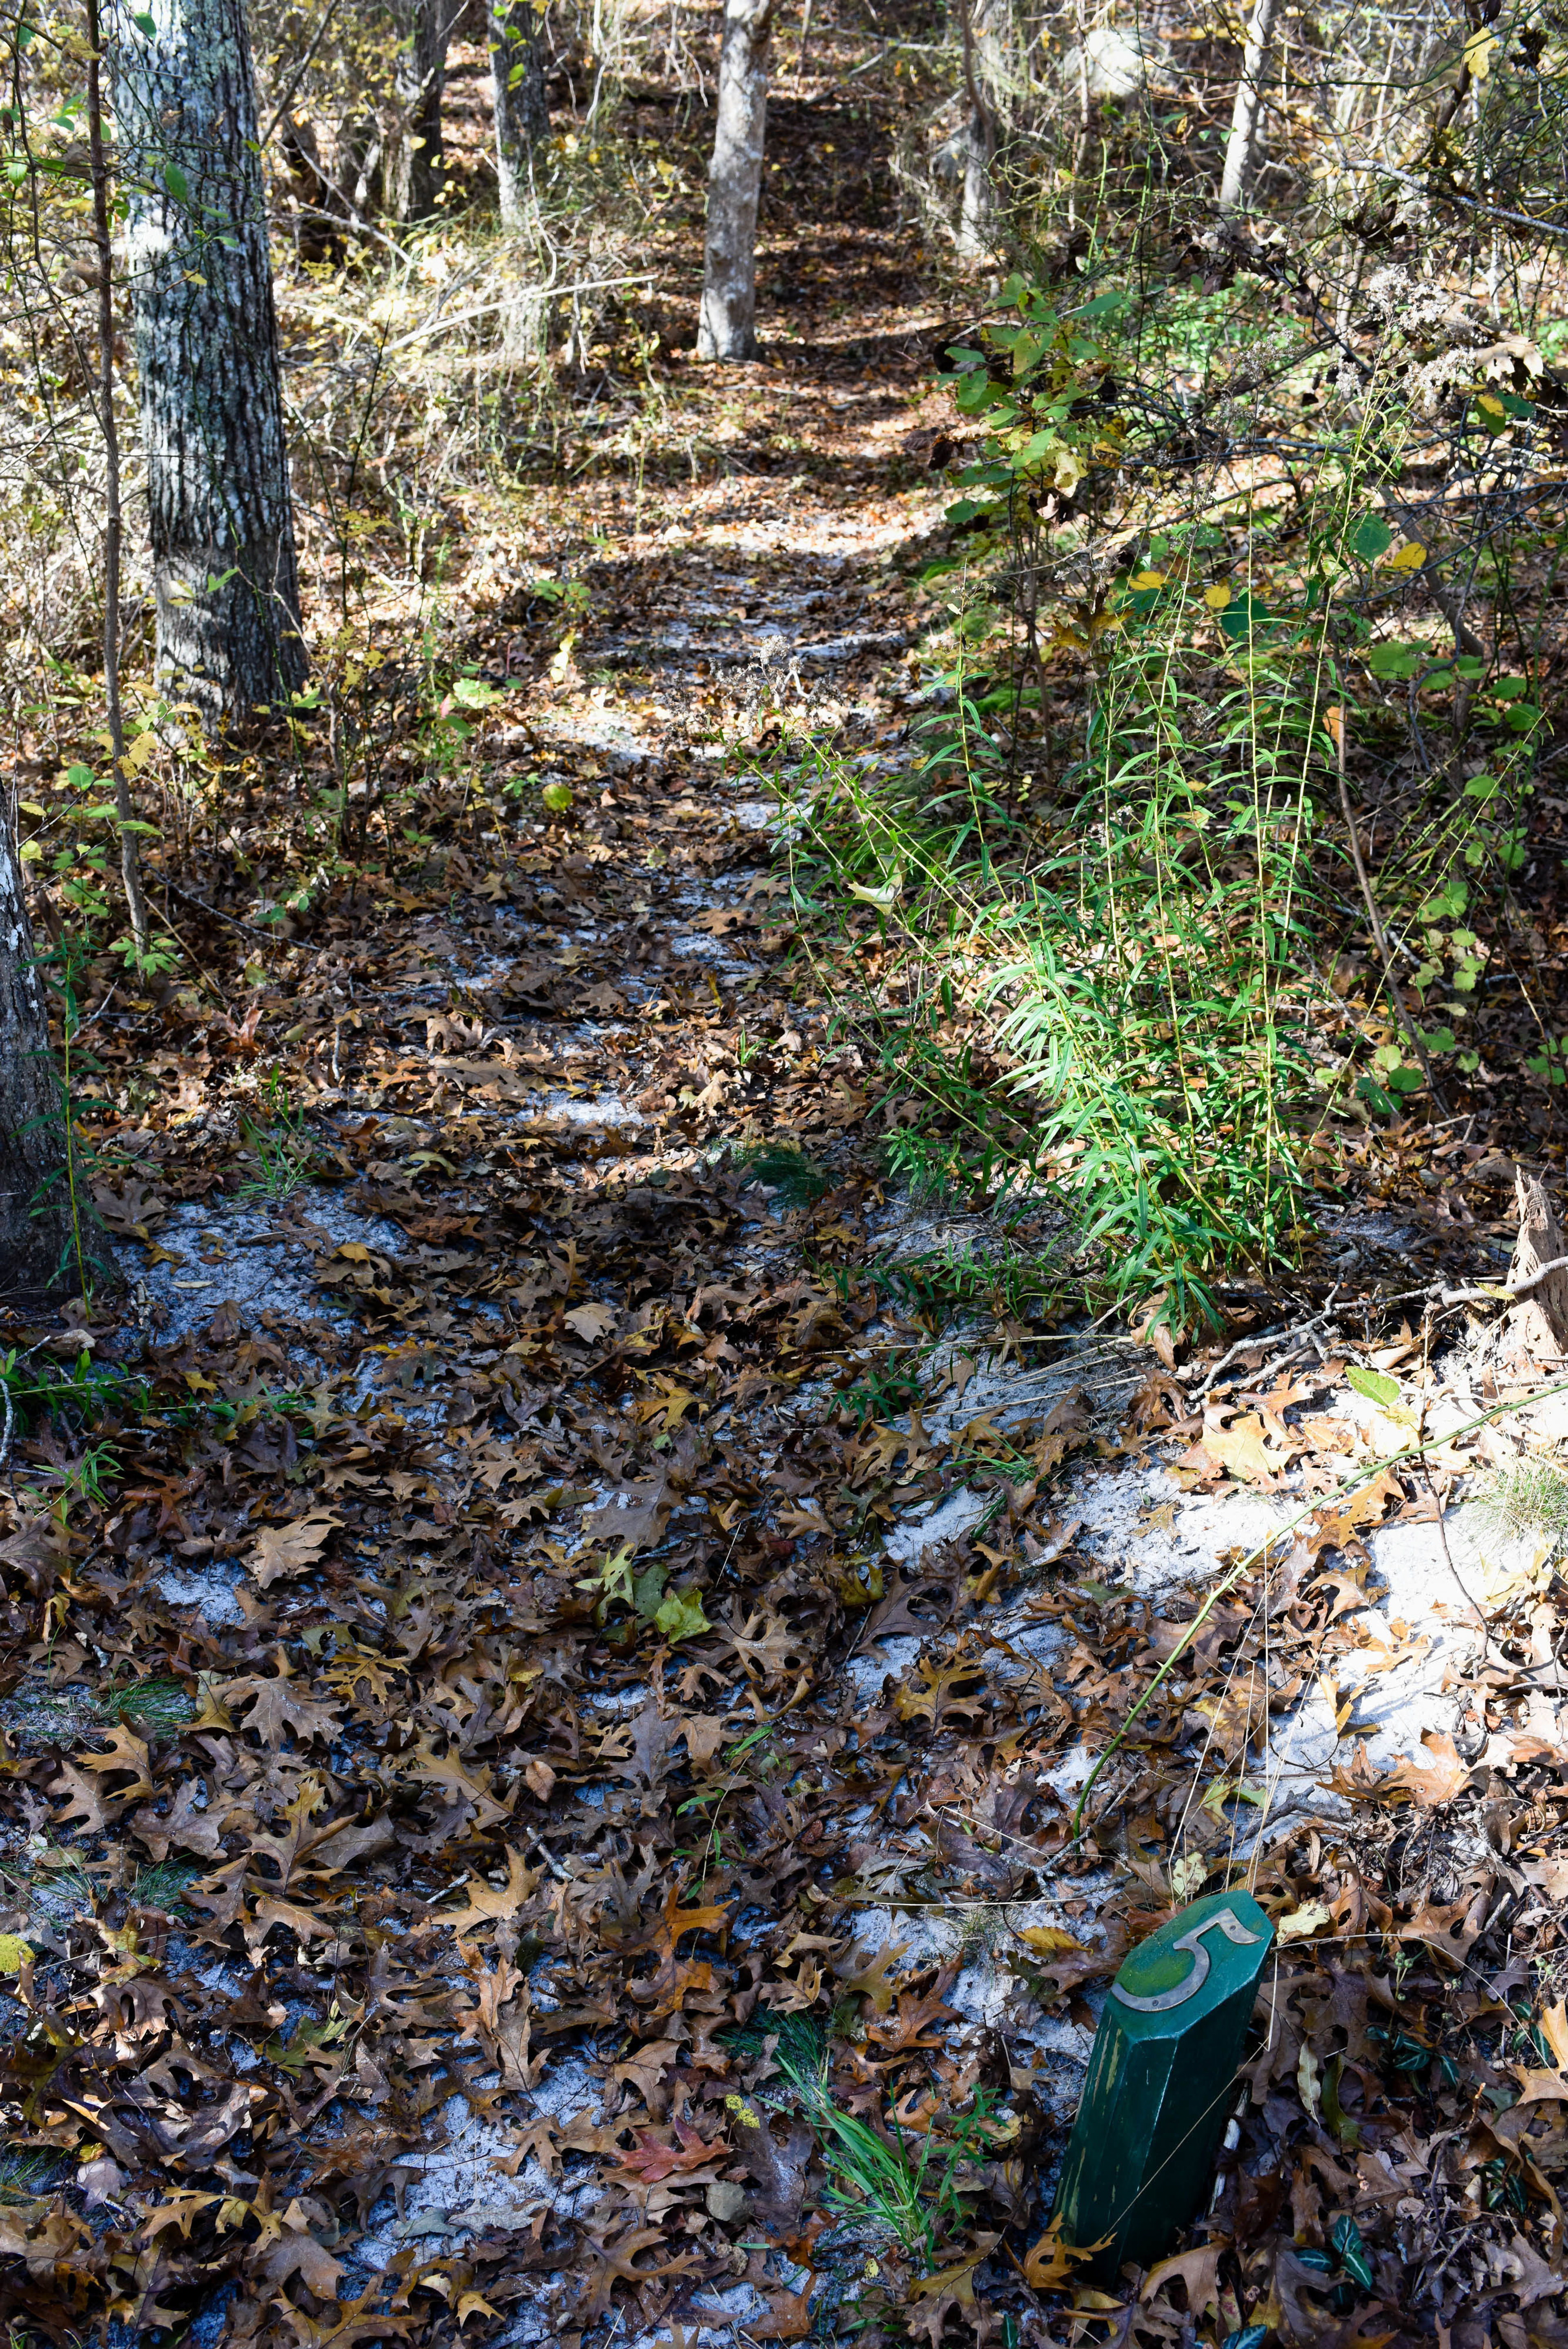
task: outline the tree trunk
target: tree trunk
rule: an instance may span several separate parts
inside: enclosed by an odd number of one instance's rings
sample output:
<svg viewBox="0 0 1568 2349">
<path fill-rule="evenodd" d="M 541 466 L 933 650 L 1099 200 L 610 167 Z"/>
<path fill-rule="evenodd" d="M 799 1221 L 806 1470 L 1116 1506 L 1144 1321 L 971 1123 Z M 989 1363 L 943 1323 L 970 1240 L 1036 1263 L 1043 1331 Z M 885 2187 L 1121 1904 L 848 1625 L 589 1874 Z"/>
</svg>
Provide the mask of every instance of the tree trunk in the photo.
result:
<svg viewBox="0 0 1568 2349">
<path fill-rule="evenodd" d="M 1231 214 L 1241 208 L 1247 183 L 1252 171 L 1264 82 L 1279 0 L 1256 0 L 1249 26 L 1224 160 L 1219 203 L 1221 214 Z"/>
<path fill-rule="evenodd" d="M 242 0 L 151 0 L 152 37 L 117 0 L 114 98 L 130 220 L 128 245 L 155 581 L 159 678 L 174 698 L 194 703 L 209 730 L 289 693 L 306 675 L 253 70 Z"/>
<path fill-rule="evenodd" d="M 701 359 L 742 361 L 755 358 L 755 236 L 764 144 L 769 46 L 773 0 L 726 0 L 719 75 L 717 126 L 708 201 L 705 264 L 697 351 Z"/>
<path fill-rule="evenodd" d="M 67 1140 L 62 1102 L 49 1050 L 46 990 L 33 964 L 33 946 L 15 838 L 15 802 L 0 809 L 0 1295 L 36 1294 L 48 1288 L 75 1294 L 82 1287 L 66 1161 Z"/>
<path fill-rule="evenodd" d="M 396 220 L 412 225 L 433 216 L 442 184 L 442 105 L 447 49 L 452 26 L 452 0 L 394 0 L 392 13 L 400 40 L 394 64 L 394 88 L 400 113 L 398 132 L 389 161 L 386 190 L 388 210 Z"/>
<path fill-rule="evenodd" d="M 969 130 L 958 238 L 959 255 L 965 260 L 981 259 L 992 251 L 994 241 L 995 195 L 992 169 L 997 142 L 996 99 L 1003 78 L 1004 58 L 996 22 L 1002 0 L 961 0 L 965 87 L 969 108 Z"/>
<path fill-rule="evenodd" d="M 109 166 L 104 140 L 101 78 L 102 45 L 99 0 L 87 0 L 88 37 L 87 88 L 94 242 L 98 272 L 99 405 L 106 462 L 103 647 L 106 707 L 113 788 L 120 835 L 121 874 L 138 966 L 145 965 L 150 950 L 150 926 L 140 878 L 133 804 L 125 763 L 126 747 L 120 685 L 120 592 L 123 528 L 120 454 L 114 399 L 114 291 Z"/>
<path fill-rule="evenodd" d="M 1506 1339 L 1516 1361 L 1537 1369 L 1561 1363 L 1568 1350 L 1568 1270 L 1562 1268 L 1568 1248 L 1541 1179 L 1516 1167 L 1516 1206 L 1521 1226 L 1508 1277 L 1510 1286 L 1521 1292 L 1507 1316 Z M 1541 1275 L 1547 1265 L 1557 1268 Z"/>
<path fill-rule="evenodd" d="M 544 22 L 529 0 L 490 0 L 489 19 L 496 157 L 501 219 L 504 228 L 514 230 L 524 225 L 530 181 L 530 151 L 548 136 L 549 119 L 545 96 L 541 38 Z"/>
</svg>

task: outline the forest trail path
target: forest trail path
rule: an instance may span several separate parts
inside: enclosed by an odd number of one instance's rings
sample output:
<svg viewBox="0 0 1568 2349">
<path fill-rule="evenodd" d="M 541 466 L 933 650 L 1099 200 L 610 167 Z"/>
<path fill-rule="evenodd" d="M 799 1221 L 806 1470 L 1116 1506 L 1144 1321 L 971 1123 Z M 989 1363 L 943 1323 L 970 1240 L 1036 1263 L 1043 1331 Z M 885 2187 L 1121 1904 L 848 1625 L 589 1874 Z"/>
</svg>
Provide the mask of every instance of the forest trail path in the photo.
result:
<svg viewBox="0 0 1568 2349">
<path fill-rule="evenodd" d="M 921 2306 L 928 2337 L 981 2298 L 1044 2338 L 1017 2264 L 1037 2235 L 1106 1986 L 1129 1940 L 1293 1821 L 1256 1887 L 1303 1944 L 1368 1950 L 1361 1873 L 1450 1955 L 1493 1897 L 1468 1754 L 1511 1760 L 1510 1715 L 1474 1716 L 1465 1631 L 1419 1492 L 1386 1479 L 1361 1524 L 1308 1528 L 1270 1590 L 1247 1574 L 1100 1785 L 1087 1837 L 1070 1829 L 1085 1774 L 1232 1557 L 1386 1442 L 1376 1411 L 1343 1377 L 1357 1331 L 1257 1325 L 1212 1390 L 1125 1330 L 1090 1340 L 988 1278 L 1002 1241 L 987 1215 L 900 1198 L 888 1174 L 887 1121 L 915 1113 L 871 1024 L 843 1023 L 822 936 L 791 911 L 758 679 L 798 678 L 843 759 L 910 750 L 909 647 L 928 621 L 907 572 L 939 515 L 921 395 L 944 335 L 892 228 L 830 217 L 839 113 L 779 120 L 808 231 L 769 232 L 758 367 L 675 371 L 642 463 L 607 379 L 576 478 L 520 495 L 519 580 L 469 648 L 499 695 L 457 752 L 431 728 L 406 746 L 404 822 L 290 941 L 220 914 L 202 937 L 209 990 L 101 1008 L 128 1076 L 108 1212 L 137 1288 L 90 1331 L 112 1371 L 78 1454 L 47 1420 L 18 1434 L 17 1458 L 59 1514 L 18 1509 L 5 1543 L 8 1931 L 38 1957 L 24 1994 L 88 2022 L 56 2040 L 45 2159 L 99 2199 L 140 2309 L 175 2308 L 198 2343 L 659 2341 L 904 2331 L 929 2265 L 961 2281 Z M 906 2242 L 832 2221 L 805 2121 L 756 2114 L 762 2030 L 787 2023 L 823 2048 L 843 2107 L 935 2117 L 968 2181 Z M 1310 1945 L 1282 1973 L 1266 2115 L 1323 2171 L 1326 2138 L 1297 2097 L 1319 1988 Z M 83 2271 L 53 2309 L 63 2339 L 106 2271 L 92 2228 L 78 2219 Z M 1524 1760 L 1552 1753 L 1553 1698 L 1542 1682 L 1518 1715 Z M 57 2221 L 42 2198 L 25 2219 L 35 2316 Z M 834 948 L 876 981 L 898 976 L 870 921 Z M 1405 1267 L 1428 1237 L 1385 1216 L 1355 1236 Z M 1335 2026 L 1368 2027 L 1366 1970 L 1334 1974 Z M 1414 1837 L 1367 1791 L 1402 1753 Z M 11 2095 L 41 2109 L 30 2037 L 15 2039 Z M 1416 1340 L 1379 1352 L 1397 1385 L 1423 1370 Z M 1527 1861 L 1519 1914 L 1561 1863 Z M 1471 1845 L 1426 1816 L 1453 1796 Z"/>
</svg>

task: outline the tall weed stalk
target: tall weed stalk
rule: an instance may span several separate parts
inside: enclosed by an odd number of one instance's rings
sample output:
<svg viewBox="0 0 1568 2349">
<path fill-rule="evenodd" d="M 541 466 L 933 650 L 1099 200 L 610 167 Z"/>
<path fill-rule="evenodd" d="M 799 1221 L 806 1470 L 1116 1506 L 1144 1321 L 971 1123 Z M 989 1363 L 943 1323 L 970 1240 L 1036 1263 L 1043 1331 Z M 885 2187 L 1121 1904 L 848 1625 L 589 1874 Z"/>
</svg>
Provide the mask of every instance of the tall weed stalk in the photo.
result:
<svg viewBox="0 0 1568 2349">
<path fill-rule="evenodd" d="M 1272 643 L 1272 629 L 1241 596 L 1231 659 L 1222 669 L 1207 642 L 1213 618 L 1191 584 L 1146 571 L 1101 658 L 1066 839 L 1028 875 L 1018 903 L 994 925 L 1003 960 L 990 980 L 1000 1042 L 1016 1064 L 1010 1083 L 1035 1107 L 1031 1133 L 1037 1160 L 1075 1200 L 1113 1297 L 1138 1297 L 1165 1287 L 1174 1321 L 1213 1318 L 1215 1272 L 1290 1252 L 1297 1222 L 1302 1164 L 1287 1112 L 1311 1078 L 1304 1030 L 1313 963 L 1304 931 L 1314 824 L 1309 779 L 1321 666 L 1310 639 Z"/>
</svg>

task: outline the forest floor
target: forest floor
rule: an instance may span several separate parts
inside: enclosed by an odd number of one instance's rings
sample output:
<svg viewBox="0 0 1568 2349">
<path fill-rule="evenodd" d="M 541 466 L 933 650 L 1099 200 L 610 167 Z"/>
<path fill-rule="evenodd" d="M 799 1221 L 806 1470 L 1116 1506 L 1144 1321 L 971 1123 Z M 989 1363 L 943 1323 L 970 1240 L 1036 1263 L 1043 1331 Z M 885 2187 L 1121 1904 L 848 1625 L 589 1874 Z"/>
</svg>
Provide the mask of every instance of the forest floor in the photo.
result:
<svg viewBox="0 0 1568 2349">
<path fill-rule="evenodd" d="M 918 682 L 903 657 L 930 618 L 909 570 L 940 507 L 920 461 L 938 306 L 924 297 L 897 227 L 823 219 L 764 256 L 763 363 L 665 382 L 706 459 L 686 480 L 592 477 L 522 497 L 469 649 L 496 689 L 460 771 L 426 775 L 412 831 L 280 945 L 213 862 L 178 868 L 171 909 L 199 977 L 99 1008 L 100 1198 L 129 1288 L 11 1334 L 57 1411 L 18 1415 L 6 1540 L 3 1932 L 14 1985 L 0 2247 L 12 2322 L 65 2342 L 99 2317 L 202 2343 L 882 2338 L 1220 2342 L 1253 2324 L 1294 2341 L 1557 2344 L 1568 2035 L 1556 1920 L 1568 1882 L 1552 1530 L 1463 1495 L 1560 1432 L 1551 1404 L 1475 1424 L 1550 1385 L 1442 1288 L 1499 1275 L 1515 1230 L 1496 1154 L 1407 1121 L 1287 1279 L 1228 1294 L 1228 1332 L 1177 1363 L 1127 1332 L 1041 1325 L 985 1294 L 954 1311 L 932 1268 L 995 1256 L 991 1219 L 910 1201 L 888 1183 L 871 1045 L 845 1029 L 787 889 L 788 810 L 774 789 L 761 687 L 793 678 L 850 752 L 898 739 Z M 1096 2291 L 1046 2234 L 1051 2192 L 1108 1978 L 1173 1903 L 1236 1880 L 1256 1892 L 1278 1934 L 1216 2192 L 1171 2262 Z M 779 2033 L 818 2062 L 835 2109 L 934 2152 L 903 2217 L 857 2203 L 855 2166 L 777 2063 Z M 1230 1568 L 1232 1584 L 1071 1826 L 1086 1775 Z M 505 578 L 569 555 L 589 597 L 572 622 Z M 233 845 L 264 876 L 279 821 L 263 794 Z M 1386 1469 L 1423 1417 L 1445 1448 Z"/>
</svg>

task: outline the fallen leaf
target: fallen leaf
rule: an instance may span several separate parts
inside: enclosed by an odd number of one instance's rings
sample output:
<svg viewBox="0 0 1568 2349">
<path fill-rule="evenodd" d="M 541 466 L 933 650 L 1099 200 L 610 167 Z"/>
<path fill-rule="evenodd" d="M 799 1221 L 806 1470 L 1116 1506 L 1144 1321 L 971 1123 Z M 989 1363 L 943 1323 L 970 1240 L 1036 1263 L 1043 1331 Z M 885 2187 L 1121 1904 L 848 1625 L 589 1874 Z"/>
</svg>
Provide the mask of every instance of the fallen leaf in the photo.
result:
<svg viewBox="0 0 1568 2349">
<path fill-rule="evenodd" d="M 317 1562 L 333 1531 L 343 1524 L 342 1516 L 333 1510 L 316 1509 L 283 1525 L 264 1526 L 244 1564 L 264 1591 L 278 1579 L 292 1578 L 308 1570 Z"/>
<path fill-rule="evenodd" d="M 1319 1900 L 1307 1900 L 1293 1910 L 1274 1919 L 1274 1935 L 1277 1943 L 1287 1943 L 1292 1940 L 1306 1939 L 1315 1934 L 1333 1920 L 1333 1911 L 1328 1903 Z"/>
<path fill-rule="evenodd" d="M 1087 2261 L 1113 2240 L 1108 2235 L 1091 2244 L 1078 2247 L 1063 2241 L 1061 2217 L 1053 2218 L 1041 2238 L 1027 2251 L 1021 2269 L 1026 2282 L 1036 2291 L 1058 2286 L 1069 2279 L 1073 2267 Z"/>
<path fill-rule="evenodd" d="M 588 1301 L 568 1311 L 564 1317 L 566 1325 L 586 1342 L 595 1343 L 614 1330 L 618 1317 L 613 1308 L 597 1301 Z"/>
<path fill-rule="evenodd" d="M 1085 1945 L 1063 1929 L 1047 1926 L 1013 1927 L 1016 1937 L 1039 1955 L 1051 1955 L 1064 1951 L 1085 1953 Z"/>
<path fill-rule="evenodd" d="M 1418 1807 L 1438 1809 L 1455 1798 L 1469 1783 L 1474 1767 L 1460 1757 L 1450 1734 L 1447 1731 L 1428 1730 L 1422 1733 L 1421 1743 L 1430 1759 L 1425 1764 L 1411 1757 L 1403 1758 L 1383 1782 L 1386 1789 L 1408 1792 Z"/>
<path fill-rule="evenodd" d="M 1284 1464 L 1283 1455 L 1268 1453 L 1262 1418 L 1255 1413 L 1235 1419 L 1229 1427 L 1206 1426 L 1201 1439 L 1202 1448 L 1213 1461 L 1240 1480 L 1272 1489 L 1279 1471 Z"/>
<path fill-rule="evenodd" d="M 1197 2316 L 1210 2307 L 1219 2308 L 1219 2265 L 1231 2246 L 1221 2240 L 1158 2261 L 1149 2270 L 1137 2297 L 1146 2304 L 1169 2284 L 1179 2281 L 1185 2285 L 1188 2314 Z"/>
</svg>

